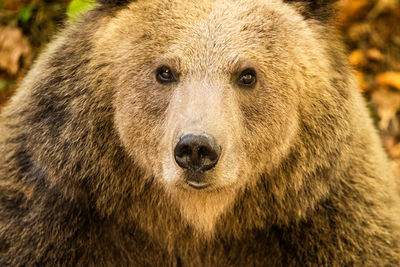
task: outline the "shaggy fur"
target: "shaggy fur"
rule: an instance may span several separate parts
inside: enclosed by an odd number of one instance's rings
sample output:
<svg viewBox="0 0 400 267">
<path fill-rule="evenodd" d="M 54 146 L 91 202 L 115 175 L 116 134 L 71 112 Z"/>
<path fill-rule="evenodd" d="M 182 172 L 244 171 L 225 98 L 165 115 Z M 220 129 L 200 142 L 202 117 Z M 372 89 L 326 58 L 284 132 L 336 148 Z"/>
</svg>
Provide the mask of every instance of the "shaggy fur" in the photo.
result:
<svg viewBox="0 0 400 267">
<path fill-rule="evenodd" d="M 98 8 L 86 14 L 80 21 L 67 26 L 41 56 L 0 118 L 0 266 L 62 265 L 71 266 L 400 266 L 399 201 L 386 157 L 335 34 L 328 24 L 332 1 L 232 0 L 165 0 L 131 1 L 103 0 Z M 192 189 L 184 181 L 185 173 L 173 160 L 173 148 L 181 134 L 205 132 L 213 135 L 223 150 L 217 166 L 205 174 L 210 187 L 200 190 Z M 256 70 L 257 82 L 251 89 L 238 86 L 237 78 L 247 67 Z M 170 66 L 177 82 L 162 85 L 156 81 L 156 70 L 161 66 Z"/>
</svg>

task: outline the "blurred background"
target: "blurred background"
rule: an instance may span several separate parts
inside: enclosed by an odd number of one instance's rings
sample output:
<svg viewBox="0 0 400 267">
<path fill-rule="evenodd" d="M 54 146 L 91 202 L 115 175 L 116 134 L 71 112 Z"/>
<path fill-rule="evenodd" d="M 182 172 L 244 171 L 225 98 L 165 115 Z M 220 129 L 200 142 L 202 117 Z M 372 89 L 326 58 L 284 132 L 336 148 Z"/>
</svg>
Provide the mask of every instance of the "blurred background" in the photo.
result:
<svg viewBox="0 0 400 267">
<path fill-rule="evenodd" d="M 400 180 L 400 0 L 342 0 L 338 3 L 340 11 L 337 15 L 337 28 L 342 33 L 348 52 L 348 60 L 353 67 L 361 90 L 367 100 L 372 116 L 381 135 L 385 147 L 392 160 L 392 170 Z M 43 49 L 53 36 L 62 26 L 64 21 L 75 19 L 78 15 L 95 6 L 91 0 L 0 0 L 0 108 L 5 105 L 16 89 L 39 52 Z"/>
</svg>

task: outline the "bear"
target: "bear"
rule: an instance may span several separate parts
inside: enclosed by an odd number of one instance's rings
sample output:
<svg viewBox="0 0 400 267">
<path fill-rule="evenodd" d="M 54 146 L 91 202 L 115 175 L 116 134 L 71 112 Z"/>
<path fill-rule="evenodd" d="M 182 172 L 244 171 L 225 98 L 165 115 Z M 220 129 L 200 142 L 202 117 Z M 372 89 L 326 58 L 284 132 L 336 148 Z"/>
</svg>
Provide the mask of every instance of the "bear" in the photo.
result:
<svg viewBox="0 0 400 267">
<path fill-rule="evenodd" d="M 339 266 L 400 266 L 399 198 L 384 150 L 346 59 L 346 55 L 333 23 L 337 2 L 330 0 L 99 0 L 98 6 L 64 28 L 40 56 L 7 107 L 2 110 L 0 120 L 0 266 Z"/>
</svg>

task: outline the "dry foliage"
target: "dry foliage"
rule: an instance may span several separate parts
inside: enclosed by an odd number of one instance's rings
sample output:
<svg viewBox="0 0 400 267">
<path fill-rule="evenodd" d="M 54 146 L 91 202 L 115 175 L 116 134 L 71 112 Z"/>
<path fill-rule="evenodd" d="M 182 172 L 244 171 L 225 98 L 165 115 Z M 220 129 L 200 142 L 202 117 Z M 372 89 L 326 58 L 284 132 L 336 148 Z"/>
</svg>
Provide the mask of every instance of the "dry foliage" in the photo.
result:
<svg viewBox="0 0 400 267">
<path fill-rule="evenodd" d="M 355 69 L 360 88 L 369 102 L 372 114 L 380 131 L 385 146 L 394 163 L 393 170 L 397 177 L 400 177 L 400 119 L 399 115 L 400 107 L 400 0 L 342 0 L 341 5 L 341 11 L 339 15 L 339 27 L 345 37 L 345 40 L 350 50 L 349 58 L 349 62 Z"/>
<path fill-rule="evenodd" d="M 27 38 L 23 36 L 21 30 L 17 28 L 13 27 L 4 27 L 0 26 L 0 69 L 1 69 L 7 72 L 11 75 L 16 75 L 23 65 L 27 65 L 30 63 L 32 56 L 32 50 Z"/>
<path fill-rule="evenodd" d="M 31 65 L 33 59 L 50 39 L 51 35 L 56 31 L 56 28 L 60 26 L 61 22 L 65 17 L 65 8 L 70 0 L 0 0 L 0 108 L 6 103 Z"/>
</svg>

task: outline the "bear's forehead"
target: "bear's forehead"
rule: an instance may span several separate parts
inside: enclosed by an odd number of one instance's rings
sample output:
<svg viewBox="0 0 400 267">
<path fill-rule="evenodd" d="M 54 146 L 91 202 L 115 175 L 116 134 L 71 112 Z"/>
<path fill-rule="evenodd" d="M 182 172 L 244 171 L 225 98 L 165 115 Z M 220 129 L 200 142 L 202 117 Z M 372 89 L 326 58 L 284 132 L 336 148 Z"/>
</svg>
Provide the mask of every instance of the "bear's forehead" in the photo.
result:
<svg viewBox="0 0 400 267">
<path fill-rule="evenodd" d="M 281 0 L 249 0 L 245 1 L 225 0 L 206 1 L 182 0 L 161 1 L 157 0 L 144 1 L 132 2 L 128 7 L 121 10 L 112 17 L 98 32 L 98 37 L 95 41 L 100 48 L 99 51 L 109 50 L 124 56 L 130 55 L 142 63 L 158 61 L 167 58 L 167 66 L 175 58 L 184 62 L 181 70 L 202 67 L 207 70 L 211 66 L 222 70 L 240 63 L 241 58 L 246 58 L 254 62 L 262 60 L 266 62 L 269 57 L 266 53 L 272 55 L 280 54 L 279 58 L 284 58 L 291 45 L 287 36 L 305 32 L 295 29 L 305 21 L 288 5 L 284 5 L 283 10 Z M 103 43 L 110 48 L 104 49 Z M 177 62 L 178 67 L 181 62 Z"/>
<path fill-rule="evenodd" d="M 212 1 L 208 0 L 183 0 L 161 1 L 141 1 L 131 3 L 126 11 L 121 16 L 128 16 L 127 20 L 122 23 L 120 27 L 129 27 L 129 17 L 131 17 L 131 22 L 135 28 L 153 39 L 159 39 L 164 42 L 181 40 L 194 43 L 198 46 L 201 41 L 215 45 L 222 43 L 227 47 L 231 44 L 242 42 L 250 45 L 255 42 L 274 37 L 274 35 L 287 31 L 292 31 L 291 27 L 295 26 L 297 22 L 302 19 L 287 5 L 282 5 L 281 0 L 249 0 L 245 1 L 225 0 L 216 0 Z M 293 13 L 292 16 L 287 13 Z"/>
</svg>

